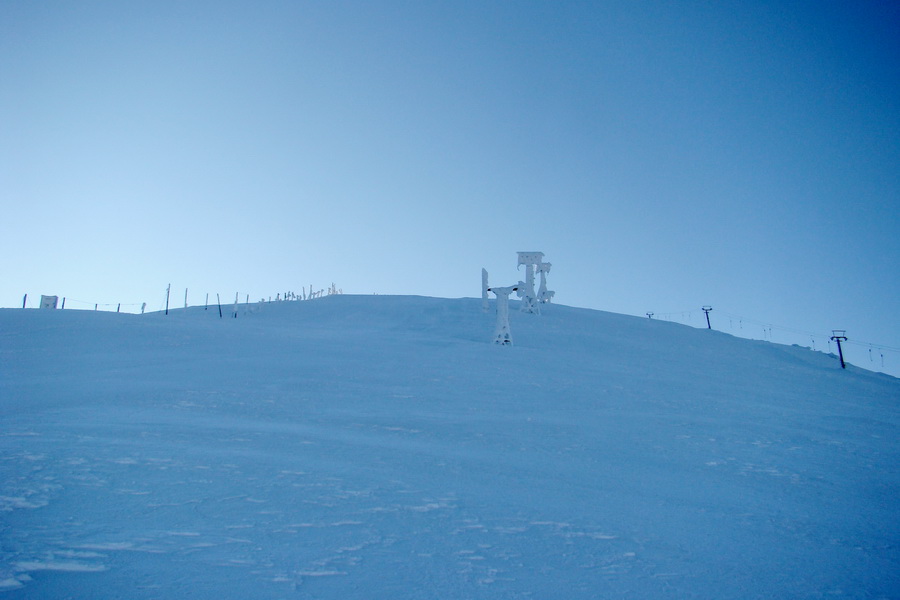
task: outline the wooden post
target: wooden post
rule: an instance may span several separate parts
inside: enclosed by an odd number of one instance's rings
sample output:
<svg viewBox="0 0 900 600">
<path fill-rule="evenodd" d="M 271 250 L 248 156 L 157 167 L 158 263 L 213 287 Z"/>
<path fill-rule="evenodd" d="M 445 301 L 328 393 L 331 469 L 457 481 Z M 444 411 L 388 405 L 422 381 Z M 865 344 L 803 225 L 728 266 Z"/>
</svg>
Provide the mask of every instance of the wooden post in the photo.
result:
<svg viewBox="0 0 900 600">
<path fill-rule="evenodd" d="M 221 319 L 222 317 L 222 313 L 221 304 L 218 292 L 217 295 L 217 300 L 219 315 Z"/>
<path fill-rule="evenodd" d="M 168 315 L 169 304 L 169 300 L 171 284 L 170 283 L 167 287 L 166 306 L 165 311 L 165 315 Z"/>
</svg>

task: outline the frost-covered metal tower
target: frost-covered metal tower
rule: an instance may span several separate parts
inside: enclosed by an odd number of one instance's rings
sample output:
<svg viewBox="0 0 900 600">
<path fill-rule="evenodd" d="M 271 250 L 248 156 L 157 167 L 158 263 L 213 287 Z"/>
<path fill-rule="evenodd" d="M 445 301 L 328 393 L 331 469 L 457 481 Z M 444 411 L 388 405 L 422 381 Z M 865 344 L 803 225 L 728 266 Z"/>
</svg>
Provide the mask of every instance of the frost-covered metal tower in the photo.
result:
<svg viewBox="0 0 900 600">
<path fill-rule="evenodd" d="M 537 270 L 540 275 L 540 285 L 537 297 L 539 303 L 549 303 L 555 294 L 555 291 L 547 291 L 546 274 L 550 272 L 551 267 L 551 263 L 542 262 L 537 266 Z"/>
<path fill-rule="evenodd" d="M 498 287 L 487 288 L 497 296 L 496 307 L 497 305 L 496 313 L 497 317 L 494 341 L 494 343 L 501 345 L 512 345 L 512 338 L 510 330 L 509 317 L 509 296 L 512 292 L 520 290 L 517 284 L 516 286 Z"/>
<path fill-rule="evenodd" d="M 518 252 L 518 266 L 526 266 L 526 280 L 519 284 L 518 295 L 522 300 L 521 312 L 540 314 L 540 310 L 539 303 L 534 290 L 534 281 L 535 267 L 542 264 L 543 252 Z"/>
</svg>

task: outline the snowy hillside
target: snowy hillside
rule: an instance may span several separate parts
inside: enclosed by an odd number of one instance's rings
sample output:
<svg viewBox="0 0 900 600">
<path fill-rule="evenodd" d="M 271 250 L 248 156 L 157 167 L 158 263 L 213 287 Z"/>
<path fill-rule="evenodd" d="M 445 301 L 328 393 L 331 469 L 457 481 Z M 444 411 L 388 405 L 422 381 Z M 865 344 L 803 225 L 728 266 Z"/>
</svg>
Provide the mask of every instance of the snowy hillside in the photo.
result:
<svg viewBox="0 0 900 600">
<path fill-rule="evenodd" d="M 900 598 L 900 380 L 854 368 L 841 370 L 837 358 L 805 349 L 739 339 L 715 331 L 554 305 L 538 317 L 511 311 L 514 347 L 493 346 L 494 315 L 482 313 L 480 300 L 376 296 L 331 296 L 320 300 L 259 305 L 235 319 L 201 307 L 144 315 L 0 309 L 0 595 L 5 598 L 391 599 L 784 598 Z"/>
</svg>

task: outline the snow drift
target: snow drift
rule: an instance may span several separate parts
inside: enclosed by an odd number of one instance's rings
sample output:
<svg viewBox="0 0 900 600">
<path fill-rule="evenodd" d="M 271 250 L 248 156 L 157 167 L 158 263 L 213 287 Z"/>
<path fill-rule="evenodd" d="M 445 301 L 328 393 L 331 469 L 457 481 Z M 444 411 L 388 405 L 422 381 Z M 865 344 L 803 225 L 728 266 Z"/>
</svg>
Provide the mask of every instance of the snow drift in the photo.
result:
<svg viewBox="0 0 900 600">
<path fill-rule="evenodd" d="M 511 313 L 515 347 L 491 345 L 495 316 L 481 311 L 481 300 L 341 295 L 313 301 L 259 304 L 235 318 L 199 307 L 146 315 L 0 309 L 0 589 L 7 598 L 609 598 L 883 598 L 900 596 L 900 491 L 900 380 L 855 368 L 841 369 L 834 356 L 667 323 L 552 304 L 540 316 Z"/>
</svg>

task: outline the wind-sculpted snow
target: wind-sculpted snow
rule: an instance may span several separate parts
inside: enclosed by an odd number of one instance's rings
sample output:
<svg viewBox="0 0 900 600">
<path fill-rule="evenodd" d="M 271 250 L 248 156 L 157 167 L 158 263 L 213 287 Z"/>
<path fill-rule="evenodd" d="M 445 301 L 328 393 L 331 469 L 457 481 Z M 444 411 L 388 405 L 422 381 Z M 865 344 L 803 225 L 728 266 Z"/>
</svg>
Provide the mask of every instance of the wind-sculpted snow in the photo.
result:
<svg viewBox="0 0 900 600">
<path fill-rule="evenodd" d="M 342 295 L 311 301 L 242 306 L 237 318 L 198 308 L 142 315 L 70 311 L 0 310 L 0 589 L 6 598 L 371 599 L 540 598 L 900 598 L 900 410 L 900 380 L 850 367 L 844 372 L 834 357 L 801 348 L 738 339 L 713 331 L 556 305 L 545 306 L 541 316 L 510 312 L 515 347 L 493 345 L 494 315 L 481 312 L 481 300 Z"/>
</svg>

